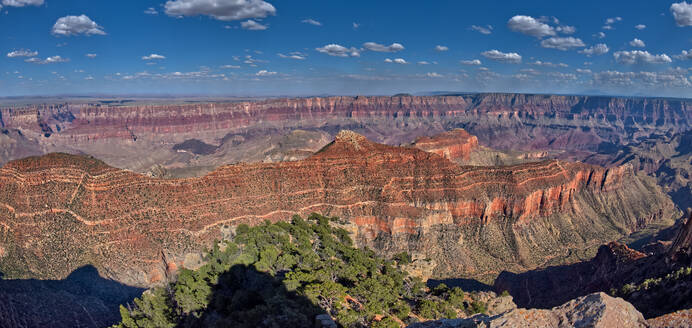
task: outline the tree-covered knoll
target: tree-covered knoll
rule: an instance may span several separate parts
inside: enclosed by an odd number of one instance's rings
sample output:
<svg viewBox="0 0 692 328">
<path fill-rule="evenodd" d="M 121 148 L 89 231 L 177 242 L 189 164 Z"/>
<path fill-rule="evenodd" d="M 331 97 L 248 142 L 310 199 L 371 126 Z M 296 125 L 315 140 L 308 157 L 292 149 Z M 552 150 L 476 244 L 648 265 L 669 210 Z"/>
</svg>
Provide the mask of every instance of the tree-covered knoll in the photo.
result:
<svg viewBox="0 0 692 328">
<path fill-rule="evenodd" d="M 336 219 L 313 214 L 306 219 L 294 215 L 291 222 L 266 223 L 253 227 L 239 224 L 232 238 L 215 244 L 205 257 L 206 264 L 194 271 L 182 269 L 174 282 L 165 287 L 155 288 L 146 292 L 132 304 L 121 306 L 122 321 L 117 327 L 201 327 L 313 327 L 315 316 L 327 312 L 341 327 L 399 327 L 419 320 L 457 317 L 485 311 L 486 306 L 458 288 L 448 288 L 442 284 L 430 291 L 421 280 L 410 276 L 401 267 L 412 260 L 406 253 L 397 254 L 390 261 L 377 256 L 371 250 L 355 248 L 348 232 L 330 223 Z"/>
</svg>

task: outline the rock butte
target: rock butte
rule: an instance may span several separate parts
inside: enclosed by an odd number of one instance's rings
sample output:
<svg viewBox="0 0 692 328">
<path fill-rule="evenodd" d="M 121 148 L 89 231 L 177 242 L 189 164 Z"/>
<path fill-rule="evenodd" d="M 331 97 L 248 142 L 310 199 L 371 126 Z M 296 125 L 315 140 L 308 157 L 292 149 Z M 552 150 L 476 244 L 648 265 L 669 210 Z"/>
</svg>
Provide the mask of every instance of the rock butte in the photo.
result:
<svg viewBox="0 0 692 328">
<path fill-rule="evenodd" d="M 367 246 L 385 255 L 404 250 L 419 258 L 434 258 L 437 264 L 433 273 L 437 277 L 493 277 L 503 270 L 527 270 L 564 257 L 572 251 L 593 247 L 674 215 L 675 207 L 650 179 L 635 175 L 629 166 L 610 168 L 554 160 L 506 167 L 482 167 L 460 166 L 441 156 L 410 147 L 394 147 L 375 143 L 356 133 L 342 130 L 331 144 L 307 159 L 292 162 L 227 165 L 201 178 L 175 179 L 157 179 L 110 167 L 93 158 L 63 154 L 52 154 L 10 162 L 0 169 L 0 246 L 5 250 L 0 265 L 8 276 L 60 279 L 81 265 L 94 264 L 104 276 L 132 285 L 147 286 L 159 283 L 173 270 L 183 266 L 185 256 L 232 232 L 232 226 L 242 223 L 257 224 L 265 220 L 287 220 L 294 214 L 317 212 L 344 219 L 358 245 Z"/>
</svg>

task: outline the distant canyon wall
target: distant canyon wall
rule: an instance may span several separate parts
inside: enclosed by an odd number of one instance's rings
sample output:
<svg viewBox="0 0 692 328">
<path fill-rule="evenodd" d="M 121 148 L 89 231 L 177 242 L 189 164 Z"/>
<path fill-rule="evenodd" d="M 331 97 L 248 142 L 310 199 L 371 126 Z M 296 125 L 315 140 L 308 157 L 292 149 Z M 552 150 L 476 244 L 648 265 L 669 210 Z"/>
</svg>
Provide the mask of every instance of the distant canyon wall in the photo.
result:
<svg viewBox="0 0 692 328">
<path fill-rule="evenodd" d="M 124 106 L 54 104 L 19 108 L 1 108 L 0 113 L 3 129 L 17 129 L 43 146 L 44 151 L 86 152 L 119 167 L 139 169 L 135 164 L 109 157 L 109 151 L 100 151 L 106 147 L 119 152 L 123 149 L 133 149 L 132 153 L 139 157 L 138 149 L 144 151 L 163 147 L 169 150 L 175 144 L 191 139 L 198 139 L 217 146 L 227 134 L 280 133 L 296 129 L 315 129 L 334 135 L 341 129 L 353 130 L 375 141 L 393 145 L 412 142 L 418 136 L 431 135 L 455 128 L 463 128 L 477 137 L 482 145 L 498 149 L 592 151 L 614 144 L 622 144 L 657 133 L 686 130 L 692 126 L 692 101 L 675 99 L 509 94 L 471 94 L 455 96 L 337 97 L 276 99 L 253 102 L 172 105 Z M 0 162 L 17 159 L 10 154 Z"/>
</svg>

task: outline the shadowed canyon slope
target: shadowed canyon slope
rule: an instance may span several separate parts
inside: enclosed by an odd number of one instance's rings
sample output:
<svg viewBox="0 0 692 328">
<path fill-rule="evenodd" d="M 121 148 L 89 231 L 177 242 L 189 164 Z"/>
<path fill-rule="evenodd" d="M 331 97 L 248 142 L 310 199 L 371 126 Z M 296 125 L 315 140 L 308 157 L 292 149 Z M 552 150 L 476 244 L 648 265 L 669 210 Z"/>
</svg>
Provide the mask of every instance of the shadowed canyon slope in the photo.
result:
<svg viewBox="0 0 692 328">
<path fill-rule="evenodd" d="M 196 168 L 170 175 L 175 176 L 189 176 L 211 171 L 215 166 L 241 161 L 269 161 L 301 159 L 323 146 L 341 129 L 349 129 L 364 135 L 373 141 L 395 145 L 412 142 L 416 137 L 439 133 L 456 128 L 463 128 L 477 137 L 480 144 L 496 149 L 529 151 L 564 150 L 563 157 L 577 159 L 599 150 L 607 149 L 658 133 L 687 130 L 692 124 L 692 104 L 687 100 L 650 98 L 633 98 L 507 94 L 466 94 L 451 96 L 339 97 L 280 99 L 249 102 L 173 105 L 127 106 L 68 104 L 0 109 L 0 125 L 6 137 L 0 136 L 1 145 L 26 144 L 23 148 L 10 148 L 0 155 L 0 163 L 28 155 L 11 149 L 28 149 L 32 155 L 52 152 L 85 153 L 96 157 L 113 166 L 147 173 L 159 164 L 170 170 Z M 296 129 L 308 130 L 298 137 L 289 133 Z"/>
<path fill-rule="evenodd" d="M 182 266 L 198 266 L 200 247 L 233 232 L 232 225 L 289 219 L 295 213 L 318 212 L 343 218 L 344 224 L 360 246 L 367 246 L 385 255 L 407 249 L 416 258 L 434 259 L 434 276 L 492 278 L 502 270 L 521 271 L 552 263 L 560 263 L 590 257 L 586 250 L 654 223 L 664 222 L 677 215 L 674 205 L 650 178 L 635 175 L 630 165 L 608 169 L 595 166 L 554 160 L 506 167 L 482 167 L 460 166 L 436 154 L 409 147 L 395 147 L 374 143 L 353 132 L 343 131 L 328 146 L 305 160 L 277 163 L 227 165 L 201 178 L 175 179 L 157 179 L 110 167 L 92 158 L 62 154 L 53 154 L 10 162 L 0 170 L 0 268 L 10 277 L 62 278 L 79 266 L 93 263 L 105 276 L 131 285 L 144 286 L 163 281 L 168 273 Z"/>
</svg>

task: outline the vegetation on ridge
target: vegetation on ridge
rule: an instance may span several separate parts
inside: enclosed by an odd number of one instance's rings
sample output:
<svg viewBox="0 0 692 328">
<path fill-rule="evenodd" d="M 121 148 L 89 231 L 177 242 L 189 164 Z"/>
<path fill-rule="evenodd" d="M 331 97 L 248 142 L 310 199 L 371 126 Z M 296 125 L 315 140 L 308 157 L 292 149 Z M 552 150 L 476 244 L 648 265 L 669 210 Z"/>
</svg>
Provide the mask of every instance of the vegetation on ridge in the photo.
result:
<svg viewBox="0 0 692 328">
<path fill-rule="evenodd" d="M 294 216 L 291 222 L 266 223 L 253 227 L 239 224 L 232 239 L 217 243 L 206 255 L 206 264 L 194 271 L 182 269 L 174 283 L 147 291 L 137 300 L 120 308 L 122 320 L 116 327 L 182 327 L 205 326 L 244 327 L 312 327 L 316 314 L 327 313 L 342 327 L 398 327 L 423 319 L 453 318 L 486 311 L 486 304 L 458 288 L 449 288 L 442 284 L 430 291 L 419 278 L 410 277 L 401 267 L 412 260 L 406 253 L 398 254 L 389 260 L 378 257 L 372 251 L 354 248 L 348 232 L 330 223 L 336 219 L 313 214 L 305 220 L 299 216 Z"/>
</svg>

